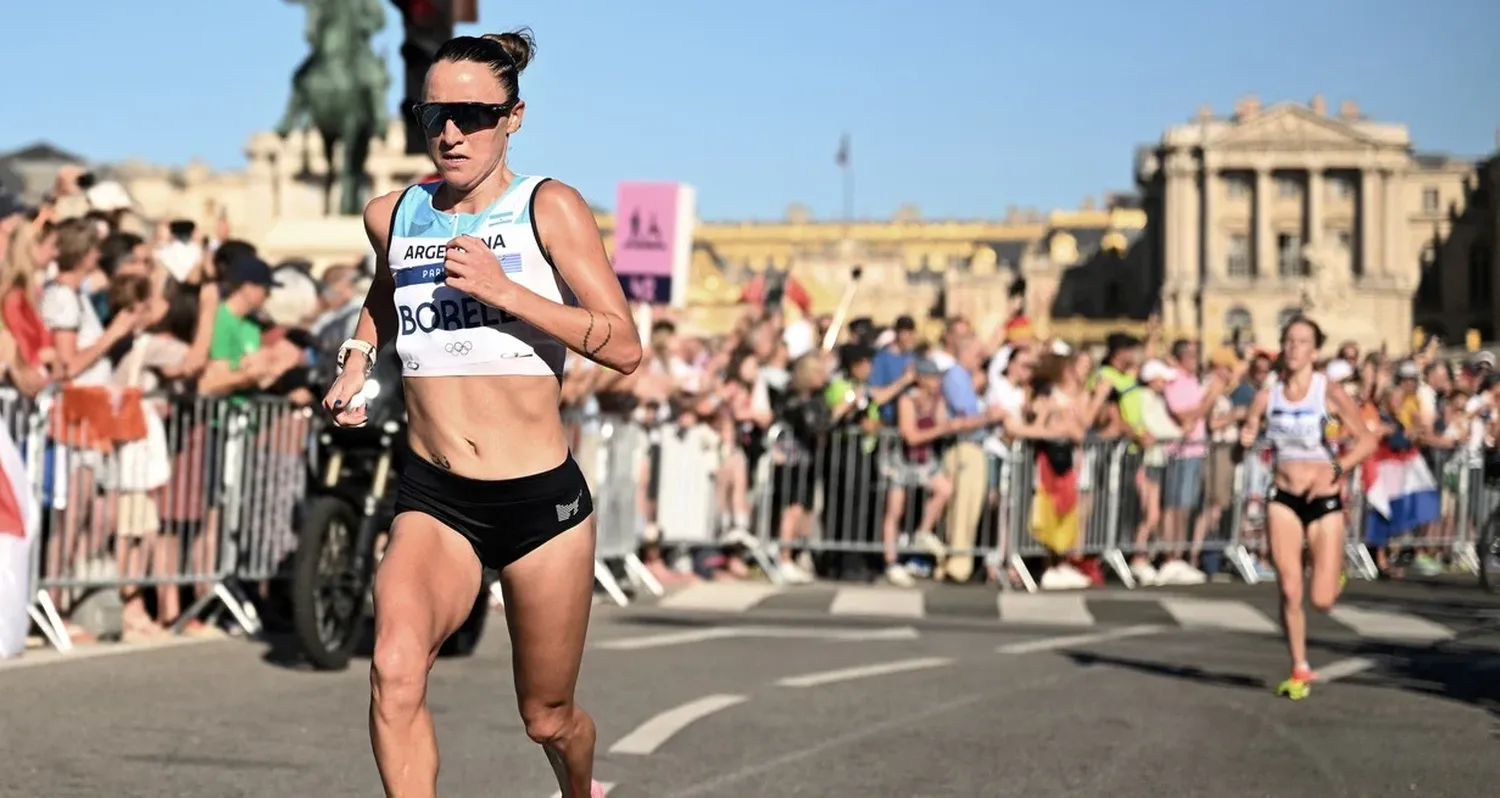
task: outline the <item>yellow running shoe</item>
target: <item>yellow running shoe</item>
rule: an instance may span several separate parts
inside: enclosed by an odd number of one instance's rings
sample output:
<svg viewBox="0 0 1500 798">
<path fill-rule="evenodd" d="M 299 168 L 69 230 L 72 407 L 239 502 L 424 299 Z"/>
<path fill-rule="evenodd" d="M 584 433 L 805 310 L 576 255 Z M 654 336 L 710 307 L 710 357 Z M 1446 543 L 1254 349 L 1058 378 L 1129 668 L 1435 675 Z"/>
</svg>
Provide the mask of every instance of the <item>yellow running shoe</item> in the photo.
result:
<svg viewBox="0 0 1500 798">
<path fill-rule="evenodd" d="M 1310 695 L 1310 685 L 1317 677 L 1315 672 L 1305 665 L 1294 668 L 1289 678 L 1278 686 L 1277 692 L 1278 696 L 1284 696 L 1292 700 L 1300 700 Z"/>
<path fill-rule="evenodd" d="M 1310 694 L 1310 683 L 1294 678 L 1290 678 L 1278 685 L 1277 695 L 1285 697 L 1295 701 L 1305 698 Z"/>
</svg>

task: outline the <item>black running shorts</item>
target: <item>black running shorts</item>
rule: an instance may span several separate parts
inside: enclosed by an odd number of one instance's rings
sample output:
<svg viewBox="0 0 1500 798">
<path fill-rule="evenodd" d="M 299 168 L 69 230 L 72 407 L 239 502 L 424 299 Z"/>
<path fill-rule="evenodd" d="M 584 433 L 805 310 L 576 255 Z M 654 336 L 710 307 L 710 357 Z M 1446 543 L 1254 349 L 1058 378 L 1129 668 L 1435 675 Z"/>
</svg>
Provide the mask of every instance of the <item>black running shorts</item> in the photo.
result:
<svg viewBox="0 0 1500 798">
<path fill-rule="evenodd" d="M 558 466 L 548 471 L 512 479 L 489 481 L 458 476 L 408 452 L 401 467 L 395 507 L 396 514 L 411 512 L 425 514 L 462 535 L 471 545 L 484 568 L 501 570 L 588 518 L 593 512 L 592 496 L 582 473 L 571 454 Z"/>
</svg>

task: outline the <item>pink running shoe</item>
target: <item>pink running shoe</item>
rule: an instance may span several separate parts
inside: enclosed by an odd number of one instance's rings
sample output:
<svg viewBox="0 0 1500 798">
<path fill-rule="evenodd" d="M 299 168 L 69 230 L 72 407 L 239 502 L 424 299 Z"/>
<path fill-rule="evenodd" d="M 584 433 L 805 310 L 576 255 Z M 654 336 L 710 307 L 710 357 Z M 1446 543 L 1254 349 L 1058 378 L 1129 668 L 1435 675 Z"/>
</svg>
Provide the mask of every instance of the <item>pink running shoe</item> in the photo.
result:
<svg viewBox="0 0 1500 798">
<path fill-rule="evenodd" d="M 605 787 L 597 781 L 591 782 L 590 798 L 606 798 L 606 794 Z"/>
</svg>

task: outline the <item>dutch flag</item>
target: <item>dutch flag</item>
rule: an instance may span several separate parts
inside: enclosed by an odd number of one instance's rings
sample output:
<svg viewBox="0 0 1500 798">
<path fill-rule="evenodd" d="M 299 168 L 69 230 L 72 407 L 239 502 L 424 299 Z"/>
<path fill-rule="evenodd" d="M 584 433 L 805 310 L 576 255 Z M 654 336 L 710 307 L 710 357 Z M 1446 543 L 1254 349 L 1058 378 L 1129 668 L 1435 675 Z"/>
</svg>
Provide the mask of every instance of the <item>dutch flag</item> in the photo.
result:
<svg viewBox="0 0 1500 798">
<path fill-rule="evenodd" d="M 1415 448 L 1396 450 L 1383 441 L 1376 452 L 1363 466 L 1363 483 L 1367 512 L 1366 540 L 1371 544 L 1382 545 L 1391 538 L 1437 520 L 1441 515 L 1441 496 L 1439 488 L 1427 464 Z"/>
</svg>

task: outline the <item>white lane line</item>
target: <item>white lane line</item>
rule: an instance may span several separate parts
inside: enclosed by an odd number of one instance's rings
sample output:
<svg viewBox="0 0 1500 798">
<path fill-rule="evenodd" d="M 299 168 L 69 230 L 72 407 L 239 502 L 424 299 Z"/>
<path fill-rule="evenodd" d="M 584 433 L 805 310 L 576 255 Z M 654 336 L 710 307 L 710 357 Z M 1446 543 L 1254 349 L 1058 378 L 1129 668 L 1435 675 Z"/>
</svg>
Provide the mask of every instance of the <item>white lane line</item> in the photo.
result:
<svg viewBox="0 0 1500 798">
<path fill-rule="evenodd" d="M 862 642 L 918 639 L 920 633 L 913 627 L 905 626 L 879 629 L 798 627 L 777 628 L 773 627 L 741 627 L 747 636 L 807 639 L 832 640 L 842 642 Z"/>
<path fill-rule="evenodd" d="M 814 687 L 832 683 L 952 665 L 953 660 L 948 658 L 930 657 L 897 661 L 807 674 L 780 679 L 776 682 L 777 686 L 796 688 Z"/>
<path fill-rule="evenodd" d="M 118 656 L 188 646 L 236 641 L 233 637 L 190 637 L 174 635 L 147 642 L 135 643 L 103 643 L 77 647 L 73 651 L 65 653 L 50 649 L 31 650 L 13 659 L 0 660 L 0 672 Z"/>
<path fill-rule="evenodd" d="M 649 719 L 609 748 L 611 754 L 650 755 L 674 735 L 693 723 L 715 712 L 740 704 L 747 700 L 747 696 L 718 694 L 702 697 L 665 711 Z"/>
<path fill-rule="evenodd" d="M 1359 636 L 1367 638 L 1436 642 L 1453 638 L 1455 633 L 1445 626 L 1414 615 L 1348 606 L 1336 606 L 1328 613 L 1334 620 L 1354 630 Z"/>
<path fill-rule="evenodd" d="M 638 650 L 726 639 L 749 638 L 815 639 L 828 642 L 867 642 L 917 639 L 920 633 L 913 627 L 895 627 L 883 629 L 812 627 L 774 627 L 744 626 L 740 627 L 716 627 L 606 640 L 592 645 L 595 649 L 618 650 Z"/>
<path fill-rule="evenodd" d="M 1008 644 L 997 647 L 996 652 L 1003 654 L 1015 655 L 1051 651 L 1076 646 L 1159 633 L 1164 630 L 1161 626 L 1143 625 L 1123 628 L 1101 633 L 1054 637 Z"/>
<path fill-rule="evenodd" d="M 1018 591 L 1000 593 L 996 602 L 1001 621 L 1008 623 L 1065 626 L 1093 626 L 1096 620 L 1089 610 L 1084 596 L 1077 594 L 1033 594 Z"/>
<path fill-rule="evenodd" d="M 1318 677 L 1314 684 L 1330 682 L 1363 672 L 1372 668 L 1377 664 L 1374 660 L 1356 657 L 1337 661 L 1315 669 Z"/>
<path fill-rule="evenodd" d="M 613 783 L 601 782 L 601 786 L 603 789 L 605 795 L 608 795 L 612 789 L 617 785 Z M 557 791 L 552 794 L 551 798 L 563 798 L 561 791 Z"/>
<path fill-rule="evenodd" d="M 612 650 L 636 650 L 702 642 L 740 636 L 737 629 L 716 627 L 633 637 L 612 639 L 593 644 L 592 648 Z"/>
<path fill-rule="evenodd" d="M 1211 599 L 1162 597 L 1160 604 L 1182 627 L 1200 629 L 1215 629 L 1239 632 L 1270 634 L 1278 633 L 1280 627 L 1266 616 L 1243 601 Z"/>
<path fill-rule="evenodd" d="M 921 618 L 924 614 L 924 595 L 921 591 L 896 588 L 862 587 L 846 587 L 838 590 L 829 609 L 831 615 L 852 615 Z"/>
<path fill-rule="evenodd" d="M 664 609 L 728 612 L 746 612 L 769 596 L 779 593 L 781 589 L 773 585 L 757 583 L 702 583 L 685 588 L 662 599 L 657 606 Z"/>
</svg>

